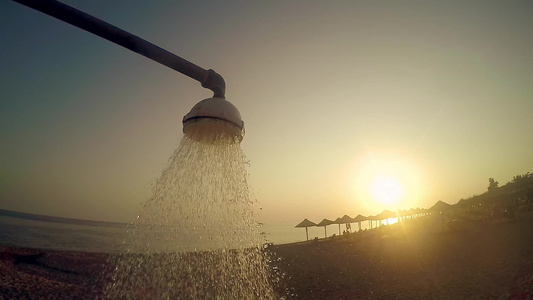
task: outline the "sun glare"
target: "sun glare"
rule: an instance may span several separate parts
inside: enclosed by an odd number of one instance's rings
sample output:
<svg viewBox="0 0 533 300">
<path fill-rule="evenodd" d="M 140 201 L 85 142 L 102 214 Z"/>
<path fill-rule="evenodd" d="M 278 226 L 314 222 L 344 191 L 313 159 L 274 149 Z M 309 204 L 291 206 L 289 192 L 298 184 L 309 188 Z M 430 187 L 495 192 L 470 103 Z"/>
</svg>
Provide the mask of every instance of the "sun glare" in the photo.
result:
<svg viewBox="0 0 533 300">
<path fill-rule="evenodd" d="M 384 175 L 380 175 L 372 180 L 370 187 L 370 193 L 374 200 L 383 204 L 388 205 L 395 205 L 400 201 L 404 194 L 404 188 L 397 178 L 389 176 Z"/>
<path fill-rule="evenodd" d="M 349 177 L 348 183 L 354 193 L 355 203 L 356 207 L 364 208 L 372 212 L 378 213 L 385 209 L 391 210 L 400 209 L 408 209 L 414 207 L 420 206 L 420 201 L 424 194 L 424 187 L 423 178 L 420 171 L 417 167 L 417 163 L 407 157 L 396 155 L 391 155 L 368 153 L 354 162 L 352 172 L 353 172 Z"/>
</svg>

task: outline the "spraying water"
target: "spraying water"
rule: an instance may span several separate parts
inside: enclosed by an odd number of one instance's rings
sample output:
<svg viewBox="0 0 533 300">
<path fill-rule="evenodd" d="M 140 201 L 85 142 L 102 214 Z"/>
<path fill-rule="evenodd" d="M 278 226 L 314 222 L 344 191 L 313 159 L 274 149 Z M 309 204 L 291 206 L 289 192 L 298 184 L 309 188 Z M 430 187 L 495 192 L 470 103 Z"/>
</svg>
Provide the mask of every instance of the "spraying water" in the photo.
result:
<svg viewBox="0 0 533 300">
<path fill-rule="evenodd" d="M 146 202 L 137 220 L 132 225 L 126 245 L 130 253 L 118 257 L 109 285 L 104 290 L 105 298 L 174 298 L 216 298 L 231 299 L 272 298 L 272 291 L 268 282 L 265 260 L 260 249 L 261 242 L 254 220 L 246 181 L 245 158 L 238 145 L 243 136 L 244 124 L 237 109 L 225 99 L 225 80 L 212 69 L 206 70 L 149 42 L 90 15 L 57 1 L 31 1 L 18 2 L 61 20 L 129 49 L 200 82 L 202 86 L 213 91 L 213 98 L 206 99 L 197 104 L 183 119 L 185 136 L 171 159 L 168 167 L 157 181 L 152 198 Z"/>
<path fill-rule="evenodd" d="M 235 299 L 274 299 L 270 275 L 266 262 L 266 258 L 261 246 L 264 242 L 261 238 L 253 211 L 247 183 L 246 158 L 233 137 L 222 134 L 208 143 L 184 136 L 178 148 L 170 159 L 169 164 L 155 184 L 153 197 L 144 203 L 141 213 L 130 229 L 127 242 L 128 253 L 118 257 L 111 281 L 104 292 L 106 298 Z"/>
</svg>

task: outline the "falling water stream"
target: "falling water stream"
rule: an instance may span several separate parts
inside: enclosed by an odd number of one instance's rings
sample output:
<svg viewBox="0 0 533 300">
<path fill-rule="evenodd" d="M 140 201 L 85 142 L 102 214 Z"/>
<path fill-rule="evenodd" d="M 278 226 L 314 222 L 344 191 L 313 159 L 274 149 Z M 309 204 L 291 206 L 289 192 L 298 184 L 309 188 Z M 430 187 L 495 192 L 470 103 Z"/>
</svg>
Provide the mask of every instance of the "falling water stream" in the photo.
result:
<svg viewBox="0 0 533 300">
<path fill-rule="evenodd" d="M 152 198 L 144 203 L 140 214 L 130 227 L 126 244 L 128 252 L 115 258 L 109 282 L 104 291 L 105 298 L 166 299 L 275 299 L 271 283 L 272 279 L 266 261 L 266 255 L 261 247 L 263 243 L 253 211 L 253 204 L 247 182 L 246 159 L 238 143 L 231 138 L 217 137 L 214 142 L 199 142 L 184 136 L 178 148 L 170 158 L 169 164 L 155 184 Z"/>
</svg>

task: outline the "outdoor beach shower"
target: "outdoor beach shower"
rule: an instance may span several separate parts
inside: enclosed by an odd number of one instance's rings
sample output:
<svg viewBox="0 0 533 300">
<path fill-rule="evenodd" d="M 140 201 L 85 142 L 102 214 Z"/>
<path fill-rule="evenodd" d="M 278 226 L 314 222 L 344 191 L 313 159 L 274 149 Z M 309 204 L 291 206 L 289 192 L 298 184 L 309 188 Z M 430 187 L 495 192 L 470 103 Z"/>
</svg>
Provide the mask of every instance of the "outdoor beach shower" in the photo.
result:
<svg viewBox="0 0 533 300">
<path fill-rule="evenodd" d="M 138 37 L 90 15 L 55 0 L 12 0 L 14 1 L 56 18 L 101 37 L 164 65 L 200 82 L 203 87 L 209 89 L 214 93 L 213 97 L 201 101 L 193 107 L 189 113 L 183 117 L 183 131 L 186 136 L 197 141 L 210 142 L 221 136 L 228 138 L 232 141 L 240 142 L 244 135 L 244 123 L 237 108 L 225 99 L 225 82 L 222 76 L 211 69 L 206 70 L 174 54 Z"/>
<path fill-rule="evenodd" d="M 244 135 L 244 123 L 237 108 L 228 101 L 223 98 L 213 97 L 201 101 L 194 106 L 188 114 L 183 117 L 183 132 L 190 138 L 198 141 L 207 142 L 212 142 L 220 137 L 228 138 L 234 142 L 240 142 Z"/>
</svg>

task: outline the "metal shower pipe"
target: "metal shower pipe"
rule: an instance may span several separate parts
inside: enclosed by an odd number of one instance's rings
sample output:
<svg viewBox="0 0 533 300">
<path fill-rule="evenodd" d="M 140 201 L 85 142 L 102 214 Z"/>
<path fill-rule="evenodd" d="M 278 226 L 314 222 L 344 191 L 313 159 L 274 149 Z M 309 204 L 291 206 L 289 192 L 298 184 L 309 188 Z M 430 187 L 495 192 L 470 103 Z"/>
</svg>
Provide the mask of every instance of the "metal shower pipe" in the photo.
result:
<svg viewBox="0 0 533 300">
<path fill-rule="evenodd" d="M 144 56 L 179 72 L 187 76 L 200 82 L 203 87 L 211 90 L 216 98 L 225 98 L 225 82 L 221 75 L 217 74 L 213 69 L 206 70 L 176 55 L 141 38 L 88 14 L 55 0 L 12 0 L 14 1 L 56 18 L 84 30 L 92 33 Z"/>
</svg>

